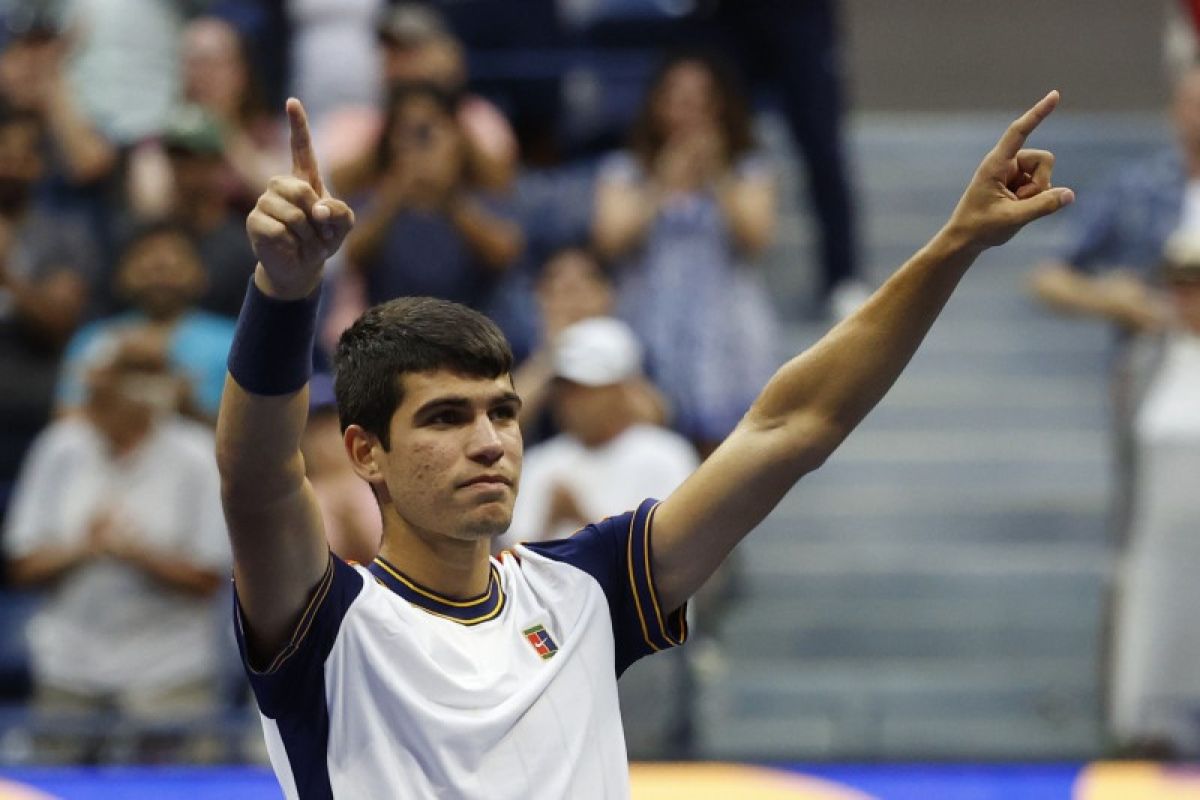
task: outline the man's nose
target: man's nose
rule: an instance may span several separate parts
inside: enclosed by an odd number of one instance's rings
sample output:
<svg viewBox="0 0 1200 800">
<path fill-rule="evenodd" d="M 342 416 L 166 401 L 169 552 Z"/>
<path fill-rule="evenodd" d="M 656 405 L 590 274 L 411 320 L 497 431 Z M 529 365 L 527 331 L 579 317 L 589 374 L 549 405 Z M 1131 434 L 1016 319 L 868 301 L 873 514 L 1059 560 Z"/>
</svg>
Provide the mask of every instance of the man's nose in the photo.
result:
<svg viewBox="0 0 1200 800">
<path fill-rule="evenodd" d="M 472 428 L 469 444 L 468 455 L 472 460 L 488 465 L 494 464 L 504 456 L 504 447 L 500 435 L 489 415 L 480 415 Z"/>
</svg>

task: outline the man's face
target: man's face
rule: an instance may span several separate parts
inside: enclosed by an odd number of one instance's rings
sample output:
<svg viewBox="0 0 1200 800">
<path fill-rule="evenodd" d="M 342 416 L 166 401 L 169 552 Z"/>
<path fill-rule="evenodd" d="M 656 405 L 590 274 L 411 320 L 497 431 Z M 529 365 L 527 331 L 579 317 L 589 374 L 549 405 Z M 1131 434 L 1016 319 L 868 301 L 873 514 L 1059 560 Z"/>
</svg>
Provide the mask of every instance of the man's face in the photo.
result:
<svg viewBox="0 0 1200 800">
<path fill-rule="evenodd" d="M 165 318 L 183 311 L 202 293 L 205 283 L 204 269 L 191 243 L 175 232 L 165 232 L 140 241 L 124 257 L 118 276 L 119 291 L 142 311 L 155 319 Z"/>
<path fill-rule="evenodd" d="M 505 531 L 510 523 L 519 480 L 523 445 L 517 416 L 520 404 L 508 374 L 492 379 L 464 376 L 444 370 L 425 373 L 408 373 L 403 378 L 404 399 L 391 418 L 389 452 L 376 445 L 375 454 L 382 471 L 391 504 L 406 523 L 415 530 L 462 540 L 488 539 Z"/>
<path fill-rule="evenodd" d="M 613 412 L 625 402 L 625 386 L 620 383 L 602 386 L 588 386 L 559 378 L 555 383 L 554 404 L 555 417 L 563 431 L 575 437 L 588 446 L 599 446 L 614 435 Z"/>
</svg>

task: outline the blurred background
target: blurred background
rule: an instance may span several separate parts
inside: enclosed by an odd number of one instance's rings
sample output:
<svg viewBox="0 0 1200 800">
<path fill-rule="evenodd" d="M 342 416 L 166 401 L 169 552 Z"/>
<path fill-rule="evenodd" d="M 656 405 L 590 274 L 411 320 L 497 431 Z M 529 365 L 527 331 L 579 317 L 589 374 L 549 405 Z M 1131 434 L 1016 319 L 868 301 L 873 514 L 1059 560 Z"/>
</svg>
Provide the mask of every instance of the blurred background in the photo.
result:
<svg viewBox="0 0 1200 800">
<path fill-rule="evenodd" d="M 380 534 L 372 497 L 344 463 L 327 375 L 336 337 L 369 303 L 424 293 L 468 303 L 497 320 L 516 349 L 528 457 L 512 541 L 553 536 L 670 490 L 730 431 L 773 369 L 847 316 L 942 225 L 975 167 L 1009 121 L 1053 87 L 1064 102 L 1031 143 L 1058 155 L 1055 183 L 1075 188 L 1080 202 L 980 259 L 896 388 L 824 468 L 803 480 L 692 605 L 693 640 L 683 650 L 636 665 L 620 687 L 631 758 L 650 761 L 1050 763 L 1136 757 L 1168 762 L 1200 756 L 1200 629 L 1194 621 L 1200 537 L 1200 72 L 1195 65 L 1200 5 L 1184 0 L 963 3 L 946 0 L 461 0 L 396 4 L 378 0 L 5 0 L 0 3 L 0 540 L 7 566 L 0 592 L 0 773 L 38 784 L 38 765 L 263 765 L 266 756 L 230 629 L 229 563 L 210 442 L 233 325 L 253 263 L 243 219 L 271 175 L 289 169 L 284 98 L 305 101 L 327 183 L 356 209 L 359 226 L 327 270 L 306 459 L 336 553 L 370 561 Z M 908 796 L 845 770 L 831 779 L 888 797 Z M 1090 785 L 1073 766 L 1053 786 Z M 1023 789 L 996 796 L 1071 796 Z M 69 798 L 85 789 L 41 783 Z"/>
</svg>

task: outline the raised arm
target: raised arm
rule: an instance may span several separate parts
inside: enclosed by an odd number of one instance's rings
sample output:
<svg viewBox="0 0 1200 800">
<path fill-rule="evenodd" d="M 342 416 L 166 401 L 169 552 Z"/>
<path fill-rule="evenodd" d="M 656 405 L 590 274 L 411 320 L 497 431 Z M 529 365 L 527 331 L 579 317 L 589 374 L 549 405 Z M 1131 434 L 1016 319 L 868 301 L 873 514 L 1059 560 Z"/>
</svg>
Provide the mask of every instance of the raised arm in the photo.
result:
<svg viewBox="0 0 1200 800">
<path fill-rule="evenodd" d="M 325 571 L 329 557 L 319 509 L 306 478 L 299 444 L 307 416 L 307 384 L 315 324 L 316 302 L 324 261 L 336 250 L 354 223 L 351 209 L 325 192 L 312 148 L 304 109 L 297 100 L 288 100 L 287 110 L 291 127 L 293 175 L 273 178 L 247 221 L 247 231 L 259 262 L 239 320 L 217 424 L 217 458 L 221 474 L 222 500 L 232 544 L 235 581 L 255 661 L 269 660 L 286 642 L 311 593 Z"/>
<path fill-rule="evenodd" d="M 857 313 L 846 319 L 809 350 L 792 359 L 774 375 L 737 428 L 692 477 L 660 506 L 653 521 L 652 560 L 662 608 L 674 609 L 694 593 L 735 546 L 772 509 L 801 476 L 821 465 L 885 394 L 906 365 L 966 271 L 983 249 L 1004 243 L 1027 223 L 1057 210 L 1075 199 L 1070 189 L 1051 188 L 1052 154 L 1023 148 L 1026 138 L 1058 103 L 1058 92 L 1053 92 L 1015 121 L 983 160 L 946 225 L 927 245 L 904 264 Z"/>
</svg>

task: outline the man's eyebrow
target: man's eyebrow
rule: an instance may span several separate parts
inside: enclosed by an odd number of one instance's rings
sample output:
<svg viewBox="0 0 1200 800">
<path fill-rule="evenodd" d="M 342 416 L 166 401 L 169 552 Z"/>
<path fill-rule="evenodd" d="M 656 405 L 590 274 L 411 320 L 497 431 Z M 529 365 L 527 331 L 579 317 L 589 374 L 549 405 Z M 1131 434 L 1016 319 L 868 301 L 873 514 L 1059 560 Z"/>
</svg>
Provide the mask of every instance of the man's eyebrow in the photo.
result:
<svg viewBox="0 0 1200 800">
<path fill-rule="evenodd" d="M 494 406 L 507 403 L 515 404 L 519 408 L 523 405 L 523 401 L 515 391 L 506 391 L 494 398 L 490 404 Z"/>
<path fill-rule="evenodd" d="M 470 401 L 467 397 L 454 395 L 455 396 L 444 396 L 435 398 L 427 402 L 414 411 L 413 416 L 416 417 L 427 413 L 435 409 L 446 408 L 461 408 L 470 406 Z"/>
<path fill-rule="evenodd" d="M 472 403 L 470 398 L 460 395 L 449 395 L 435 398 L 427 402 L 414 411 L 413 416 L 418 417 L 437 409 L 457 409 L 470 407 Z M 524 403 L 515 391 L 506 391 L 486 400 L 489 407 L 510 403 L 519 407 Z"/>
</svg>

